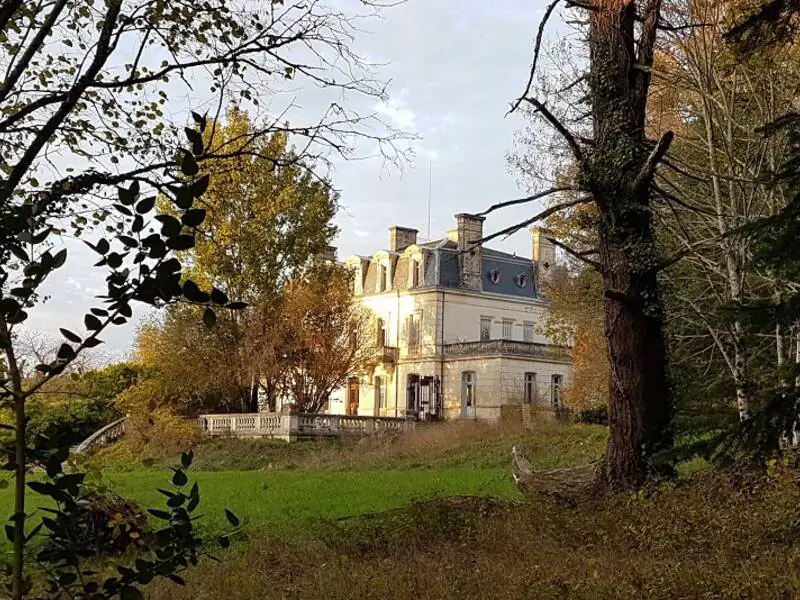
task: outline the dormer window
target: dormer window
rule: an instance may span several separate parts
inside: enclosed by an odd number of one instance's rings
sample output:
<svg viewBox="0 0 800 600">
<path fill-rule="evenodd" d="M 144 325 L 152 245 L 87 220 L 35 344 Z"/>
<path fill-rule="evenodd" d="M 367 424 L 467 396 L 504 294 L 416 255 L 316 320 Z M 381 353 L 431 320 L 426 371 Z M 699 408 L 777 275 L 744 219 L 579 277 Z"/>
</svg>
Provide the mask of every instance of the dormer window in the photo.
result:
<svg viewBox="0 0 800 600">
<path fill-rule="evenodd" d="M 378 292 L 383 292 L 387 290 L 388 276 L 388 268 L 384 265 L 378 265 L 378 279 L 377 283 L 378 287 Z"/>
<path fill-rule="evenodd" d="M 488 274 L 490 282 L 496 285 L 499 284 L 502 278 L 499 269 L 492 269 Z"/>
<path fill-rule="evenodd" d="M 521 273 L 516 276 L 515 281 L 515 282 L 518 288 L 523 288 L 527 287 L 528 283 L 528 277 L 525 273 Z"/>
<path fill-rule="evenodd" d="M 414 288 L 420 287 L 422 283 L 422 262 L 421 258 L 416 258 L 411 260 L 411 275 L 412 279 L 411 283 L 411 287 Z"/>
</svg>

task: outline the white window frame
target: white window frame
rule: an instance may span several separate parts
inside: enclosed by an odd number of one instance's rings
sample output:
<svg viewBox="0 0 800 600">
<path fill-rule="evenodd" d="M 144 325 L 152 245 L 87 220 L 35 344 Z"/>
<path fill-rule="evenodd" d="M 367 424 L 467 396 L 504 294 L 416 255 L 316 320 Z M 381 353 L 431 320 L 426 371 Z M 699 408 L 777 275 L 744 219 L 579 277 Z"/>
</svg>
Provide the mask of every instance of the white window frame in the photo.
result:
<svg viewBox="0 0 800 600">
<path fill-rule="evenodd" d="M 393 280 L 391 269 L 391 263 L 389 260 L 385 266 L 385 280 L 384 291 L 392 291 L 392 278 Z"/>
<path fill-rule="evenodd" d="M 534 339 L 534 326 L 533 322 L 529 321 L 525 321 L 523 325 L 523 341 L 529 343 L 533 343 Z"/>
<path fill-rule="evenodd" d="M 560 407 L 561 403 L 561 393 L 564 383 L 564 377 L 560 374 L 551 374 L 550 397 L 552 407 Z"/>
<path fill-rule="evenodd" d="M 408 284 L 409 289 L 417 288 L 422 286 L 425 275 L 425 271 L 423 269 L 423 264 L 424 256 L 420 254 L 409 257 Z"/>
<path fill-rule="evenodd" d="M 375 390 L 375 404 L 378 410 L 383 410 L 387 408 L 386 402 L 387 402 L 385 383 L 385 378 L 379 376 L 375 376 L 373 382 Z"/>
<path fill-rule="evenodd" d="M 537 376 L 536 372 L 525 372 L 523 378 L 523 402 L 526 404 L 536 404 L 537 400 Z"/>
<path fill-rule="evenodd" d="M 386 274 L 388 270 L 385 264 L 379 262 L 376 277 L 376 290 L 378 293 L 386 291 L 386 283 L 388 278 Z"/>
<path fill-rule="evenodd" d="M 406 341 L 407 347 L 416 349 L 421 346 L 421 321 L 422 314 L 418 311 L 407 315 L 406 320 Z"/>
<path fill-rule="evenodd" d="M 480 316 L 479 335 L 479 341 L 487 341 L 491 340 L 492 323 L 493 319 L 489 316 Z M 489 325 L 486 329 L 486 334 L 484 337 L 484 325 Z"/>
<path fill-rule="evenodd" d="M 505 340 L 513 340 L 514 319 L 504 318 L 502 321 L 502 338 Z"/>
</svg>

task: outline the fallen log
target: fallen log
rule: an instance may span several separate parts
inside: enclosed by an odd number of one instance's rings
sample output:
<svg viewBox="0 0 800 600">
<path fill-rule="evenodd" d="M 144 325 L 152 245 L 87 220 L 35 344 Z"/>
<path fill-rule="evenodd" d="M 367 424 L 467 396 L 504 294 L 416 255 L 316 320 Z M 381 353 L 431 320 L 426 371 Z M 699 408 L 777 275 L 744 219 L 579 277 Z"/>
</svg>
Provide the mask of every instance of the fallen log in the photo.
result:
<svg viewBox="0 0 800 600">
<path fill-rule="evenodd" d="M 525 494 L 531 496 L 546 496 L 571 504 L 575 504 L 579 501 L 591 497 L 594 490 L 596 466 L 592 464 L 575 467 L 540 471 L 536 471 L 524 456 L 520 448 L 513 446 L 511 451 L 512 457 L 512 476 L 518 488 Z"/>
</svg>

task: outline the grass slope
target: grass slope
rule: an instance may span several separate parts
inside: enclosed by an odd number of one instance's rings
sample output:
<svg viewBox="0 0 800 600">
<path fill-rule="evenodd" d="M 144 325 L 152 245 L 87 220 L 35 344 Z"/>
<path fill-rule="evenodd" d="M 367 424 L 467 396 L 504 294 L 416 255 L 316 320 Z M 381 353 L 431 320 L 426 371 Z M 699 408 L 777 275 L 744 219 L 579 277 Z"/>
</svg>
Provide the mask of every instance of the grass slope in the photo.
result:
<svg viewBox="0 0 800 600">
<path fill-rule="evenodd" d="M 231 509 L 245 520 L 247 533 L 254 535 L 274 534 L 299 536 L 327 521 L 397 508 L 416 500 L 467 495 L 493 496 L 512 500 L 520 497 L 510 477 L 510 445 L 524 444 L 535 463 L 544 468 L 585 462 L 599 455 L 606 436 L 603 428 L 544 424 L 532 431 L 513 426 L 494 426 L 471 421 L 397 437 L 287 444 L 281 441 L 225 439 L 211 440 L 195 448 L 196 460 L 189 476 L 200 483 L 202 519 L 198 525 L 211 534 L 227 530 L 224 509 Z M 167 485 L 171 473 L 167 467 L 177 457 L 164 457 L 149 468 L 134 458 L 123 443 L 106 449 L 92 459 L 111 488 L 124 497 L 135 500 L 145 507 L 163 507 L 164 499 L 156 490 Z M 9 516 L 13 510 L 13 489 L 0 490 L 0 505 Z M 41 506 L 40 496 L 29 492 L 28 513 Z M 8 541 L 2 538 L 0 549 L 8 550 Z M 37 523 L 35 511 L 29 527 Z"/>
<path fill-rule="evenodd" d="M 800 533 L 797 522 L 800 494 L 795 484 L 766 483 L 744 489 L 719 476 L 703 472 L 676 485 L 665 485 L 652 495 L 621 496 L 602 503 L 569 508 L 542 501 L 510 506 L 485 502 L 457 503 L 438 501 L 359 520 L 304 540 L 255 537 L 219 564 L 207 562 L 190 574 L 185 589 L 161 583 L 148 591 L 150 598 L 179 600 L 312 599 L 498 599 L 546 599 L 800 598 Z"/>
<path fill-rule="evenodd" d="M 227 507 L 246 520 L 248 534 L 266 533 L 299 534 L 326 520 L 397 508 L 415 500 L 461 495 L 486 495 L 511 499 L 519 497 L 506 469 L 440 469 L 394 470 L 364 470 L 349 472 L 300 470 L 235 472 L 227 471 L 195 473 L 193 477 L 200 485 L 203 528 L 213 531 L 223 531 L 226 527 L 223 511 Z M 148 507 L 163 504 L 163 498 L 155 489 L 163 485 L 167 475 L 154 470 L 123 473 L 116 480 L 114 487 L 122 496 L 136 499 Z"/>
</svg>

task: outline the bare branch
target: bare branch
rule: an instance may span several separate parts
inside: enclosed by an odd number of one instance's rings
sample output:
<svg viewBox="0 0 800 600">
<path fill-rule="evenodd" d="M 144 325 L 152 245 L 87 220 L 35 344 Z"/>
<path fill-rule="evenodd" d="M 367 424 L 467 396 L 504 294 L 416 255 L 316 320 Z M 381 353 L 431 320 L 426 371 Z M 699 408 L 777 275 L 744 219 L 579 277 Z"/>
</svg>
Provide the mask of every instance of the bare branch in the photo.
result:
<svg viewBox="0 0 800 600">
<path fill-rule="evenodd" d="M 665 190 L 658 185 L 654 185 L 653 188 L 656 193 L 667 200 L 675 203 L 693 212 L 715 217 L 719 216 L 714 212 L 685 202 L 675 195 Z"/>
<path fill-rule="evenodd" d="M 485 211 L 477 214 L 476 216 L 485 216 L 496 210 L 508 207 L 538 200 L 552 194 L 569 191 L 580 191 L 571 186 L 557 186 L 524 198 L 501 202 L 493 205 Z"/>
<path fill-rule="evenodd" d="M 9 93 L 22 75 L 28 67 L 32 59 L 42 46 L 47 36 L 51 35 L 53 27 L 61 13 L 67 4 L 67 0 L 60 0 L 52 9 L 44 21 L 39 27 L 35 35 L 4 82 L 0 86 L 0 102 L 8 97 Z"/>
<path fill-rule="evenodd" d="M 592 196 L 584 196 L 584 197 L 555 205 L 544 210 L 531 218 L 479 239 L 468 241 L 472 245 L 481 245 L 487 242 L 502 236 L 509 236 L 523 228 L 536 222 L 544 219 L 562 210 L 581 204 L 585 204 L 592 201 Z"/>
<path fill-rule="evenodd" d="M 513 103 L 509 113 L 515 112 L 526 98 L 529 94 L 534 81 L 535 73 L 540 52 L 541 44 L 545 27 L 552 13 L 561 0 L 553 0 L 547 7 L 540 23 L 535 42 L 533 58 L 528 80 L 525 87 L 523 94 Z"/>
<path fill-rule="evenodd" d="M 535 98 L 525 98 L 524 100 L 533 106 L 536 112 L 538 112 L 554 127 L 565 140 L 570 147 L 574 156 L 579 163 L 583 162 L 583 154 L 579 144 L 575 137 L 558 118 L 553 115 L 545 105 Z"/>
<path fill-rule="evenodd" d="M 30 145 L 20 160 L 10 172 L 0 193 L 0 199 L 7 199 L 14 191 L 17 186 L 33 163 L 36 157 L 80 99 L 83 93 L 100 71 L 108 57 L 107 53 L 110 46 L 112 32 L 120 11 L 121 3 L 112 3 L 109 7 L 104 20 L 95 55 L 90 66 L 58 109 L 50 118 Z"/>
<path fill-rule="evenodd" d="M 551 237 L 546 237 L 546 239 L 553 243 L 556 246 L 562 249 L 575 258 L 592 267 L 601 274 L 604 271 L 600 262 L 587 258 L 587 254 L 595 253 L 592 251 L 580 251 L 576 250 L 556 239 Z"/>
<path fill-rule="evenodd" d="M 634 194 L 643 190 L 651 183 L 653 176 L 658 165 L 668 150 L 674 138 L 674 132 L 668 131 L 662 135 L 662 136 L 651 153 L 634 181 L 633 188 Z"/>
</svg>

